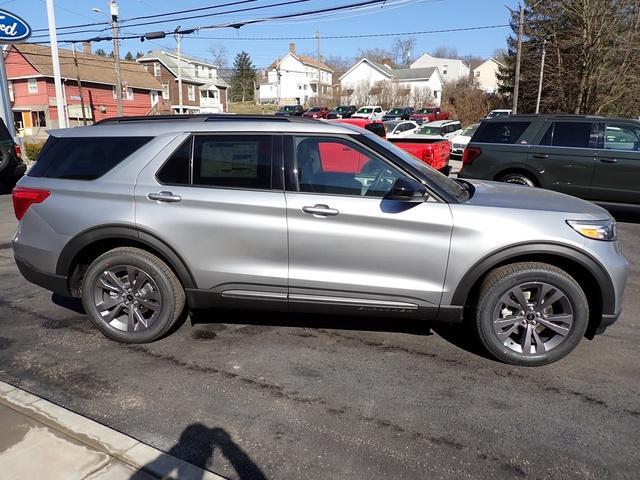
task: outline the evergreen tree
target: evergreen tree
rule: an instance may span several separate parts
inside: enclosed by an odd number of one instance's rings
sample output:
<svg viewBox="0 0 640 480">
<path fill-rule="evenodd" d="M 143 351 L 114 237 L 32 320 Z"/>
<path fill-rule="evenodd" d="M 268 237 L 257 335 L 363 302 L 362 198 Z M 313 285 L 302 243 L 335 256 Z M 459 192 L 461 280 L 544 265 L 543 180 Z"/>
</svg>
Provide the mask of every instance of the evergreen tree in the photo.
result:
<svg viewBox="0 0 640 480">
<path fill-rule="evenodd" d="M 124 60 L 129 61 L 133 61 L 136 59 L 130 51 L 127 51 L 126 56 L 125 54 Z"/>
<path fill-rule="evenodd" d="M 231 91 L 233 101 L 250 101 L 254 99 L 255 92 L 256 72 L 248 53 L 242 51 L 235 56 L 231 79 Z"/>
<path fill-rule="evenodd" d="M 95 54 L 99 56 L 106 57 L 107 55 L 104 49 L 100 48 L 95 51 Z"/>
</svg>

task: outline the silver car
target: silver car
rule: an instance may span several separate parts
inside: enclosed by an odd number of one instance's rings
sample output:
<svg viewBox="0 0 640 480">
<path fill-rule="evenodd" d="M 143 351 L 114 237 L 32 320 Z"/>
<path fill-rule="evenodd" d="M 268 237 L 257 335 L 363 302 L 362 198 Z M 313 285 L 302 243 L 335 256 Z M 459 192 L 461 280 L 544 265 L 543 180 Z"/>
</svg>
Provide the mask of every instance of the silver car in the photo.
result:
<svg viewBox="0 0 640 480">
<path fill-rule="evenodd" d="M 628 265 L 618 246 L 614 219 L 603 209 L 590 203 L 550 191 L 498 183 L 451 180 L 369 131 L 347 125 L 288 117 L 231 116 L 117 118 L 91 126 L 52 131 L 37 162 L 13 193 L 16 215 L 20 222 L 12 243 L 16 262 L 25 278 L 61 295 L 81 297 L 88 318 L 108 337 L 121 342 L 150 342 L 166 334 L 186 310 L 233 306 L 401 318 L 415 318 L 431 322 L 463 323 L 475 331 L 488 352 L 502 361 L 522 365 L 543 365 L 564 357 L 584 338 L 600 333 L 620 316 Z"/>
</svg>

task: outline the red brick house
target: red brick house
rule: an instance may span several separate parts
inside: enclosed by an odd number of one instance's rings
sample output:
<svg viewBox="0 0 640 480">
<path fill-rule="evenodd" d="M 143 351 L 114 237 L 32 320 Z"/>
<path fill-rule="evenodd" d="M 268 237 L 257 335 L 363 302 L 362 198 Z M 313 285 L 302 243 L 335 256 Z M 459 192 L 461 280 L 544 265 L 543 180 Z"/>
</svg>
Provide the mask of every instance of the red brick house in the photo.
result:
<svg viewBox="0 0 640 480">
<path fill-rule="evenodd" d="M 9 86 L 9 94 L 15 121 L 19 134 L 23 136 L 43 136 L 45 129 L 56 128 L 58 123 L 51 51 L 49 47 L 25 43 L 11 46 L 6 54 L 5 61 Z M 115 63 L 113 59 L 83 52 L 77 52 L 77 69 L 72 50 L 59 49 L 60 65 L 65 103 L 65 111 L 71 126 L 83 125 L 83 116 L 90 123 L 117 115 L 117 105 L 115 89 Z M 135 62 L 121 61 L 121 77 L 123 88 L 123 115 L 146 115 L 153 114 L 162 109 L 162 85 L 139 64 Z M 85 112 L 81 109 L 80 94 L 76 78 L 79 75 L 82 86 L 82 95 L 85 105 Z"/>
<path fill-rule="evenodd" d="M 218 75 L 218 66 L 206 62 L 189 56 L 181 55 L 180 59 L 182 82 L 183 113 L 217 113 L 227 111 L 227 93 L 229 85 Z M 178 58 L 177 53 L 159 50 L 155 50 L 148 53 L 136 61 L 145 67 L 162 85 L 162 94 L 165 106 L 169 112 L 179 113 Z"/>
</svg>

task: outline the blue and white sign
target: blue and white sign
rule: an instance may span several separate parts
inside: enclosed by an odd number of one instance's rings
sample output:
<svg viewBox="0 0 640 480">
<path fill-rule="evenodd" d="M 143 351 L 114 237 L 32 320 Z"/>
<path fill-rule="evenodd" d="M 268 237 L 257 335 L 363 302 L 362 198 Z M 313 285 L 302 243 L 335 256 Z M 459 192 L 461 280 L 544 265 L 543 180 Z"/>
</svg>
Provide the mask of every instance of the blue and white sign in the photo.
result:
<svg viewBox="0 0 640 480">
<path fill-rule="evenodd" d="M 32 32 L 31 27 L 22 19 L 20 17 L 5 10 L 0 9 L 0 43 L 12 43 L 24 41 L 30 37 Z"/>
</svg>

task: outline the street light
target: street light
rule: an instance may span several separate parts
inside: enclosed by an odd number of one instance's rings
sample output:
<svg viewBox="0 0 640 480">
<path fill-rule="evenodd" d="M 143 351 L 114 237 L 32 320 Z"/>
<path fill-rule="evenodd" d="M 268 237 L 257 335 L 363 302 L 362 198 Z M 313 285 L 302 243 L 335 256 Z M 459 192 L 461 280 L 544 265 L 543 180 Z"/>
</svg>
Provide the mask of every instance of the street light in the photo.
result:
<svg viewBox="0 0 640 480">
<path fill-rule="evenodd" d="M 115 0 L 110 0 L 110 16 L 98 8 L 94 7 L 93 6 L 92 11 L 103 15 L 110 21 L 112 29 L 113 45 L 114 43 L 113 50 L 115 61 L 116 86 L 117 112 L 118 116 L 123 116 L 123 110 L 122 87 L 121 77 L 118 32 L 118 6 Z"/>
</svg>

